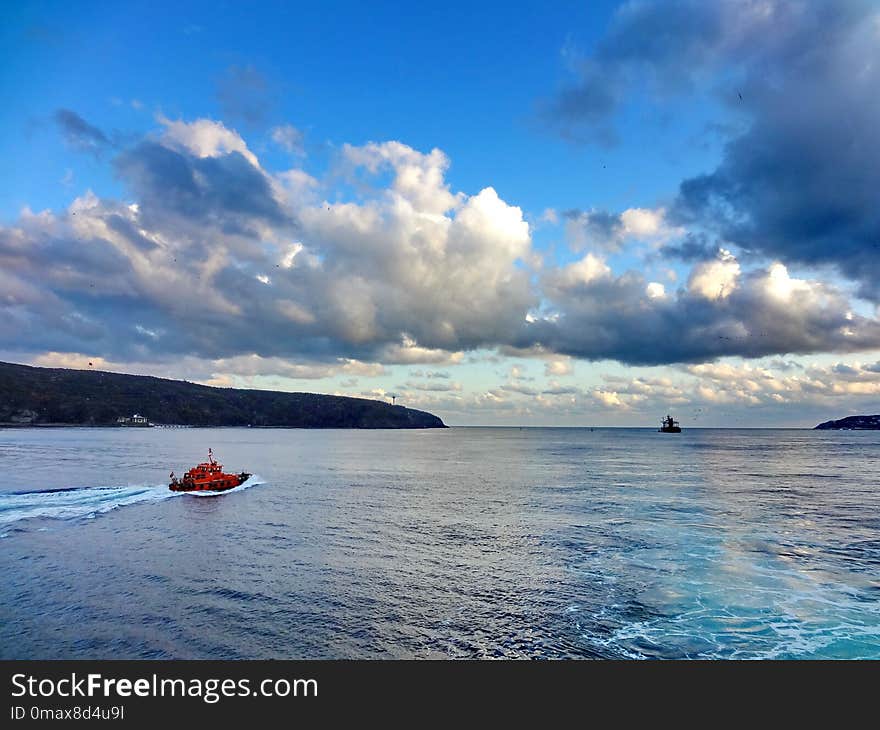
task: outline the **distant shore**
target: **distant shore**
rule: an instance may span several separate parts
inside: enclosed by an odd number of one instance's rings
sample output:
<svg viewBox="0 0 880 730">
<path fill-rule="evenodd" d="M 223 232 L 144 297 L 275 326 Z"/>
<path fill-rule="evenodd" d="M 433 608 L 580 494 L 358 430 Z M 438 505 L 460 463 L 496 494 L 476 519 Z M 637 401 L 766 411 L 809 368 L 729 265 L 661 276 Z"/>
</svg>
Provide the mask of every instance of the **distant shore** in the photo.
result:
<svg viewBox="0 0 880 730">
<path fill-rule="evenodd" d="M 17 428 L 26 429 L 93 428 L 109 430 L 124 430 L 139 431 L 157 429 L 249 429 L 269 430 L 273 429 L 284 430 L 416 430 L 414 429 L 404 429 L 394 426 L 356 426 L 352 427 L 332 426 L 289 426 L 267 425 L 218 425 L 210 424 L 206 425 L 176 424 L 152 424 L 148 426 L 125 426 L 114 424 L 69 423 L 24 423 L 0 422 L 0 429 Z M 451 428 L 445 424 L 440 428 Z"/>
<path fill-rule="evenodd" d="M 880 415 L 853 415 L 842 419 L 827 421 L 819 424 L 814 428 L 817 430 L 880 430 Z"/>
<path fill-rule="evenodd" d="M 102 371 L 38 367 L 0 362 L 0 423 L 9 427 L 54 427 L 79 426 L 143 428 L 147 422 L 159 426 L 281 428 L 425 429 L 447 427 L 435 414 L 380 400 L 328 394 L 211 387 L 184 381 Z"/>
</svg>

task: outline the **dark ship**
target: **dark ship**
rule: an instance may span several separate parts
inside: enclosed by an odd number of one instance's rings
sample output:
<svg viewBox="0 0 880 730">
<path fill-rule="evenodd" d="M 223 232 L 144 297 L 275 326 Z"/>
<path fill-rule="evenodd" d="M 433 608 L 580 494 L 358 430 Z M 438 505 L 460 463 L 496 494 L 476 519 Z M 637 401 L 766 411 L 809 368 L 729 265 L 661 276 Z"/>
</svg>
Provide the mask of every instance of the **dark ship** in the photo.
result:
<svg viewBox="0 0 880 730">
<path fill-rule="evenodd" d="M 681 433 L 682 430 L 678 421 L 676 421 L 668 414 L 661 422 L 661 426 L 658 432 L 667 433 Z"/>
</svg>

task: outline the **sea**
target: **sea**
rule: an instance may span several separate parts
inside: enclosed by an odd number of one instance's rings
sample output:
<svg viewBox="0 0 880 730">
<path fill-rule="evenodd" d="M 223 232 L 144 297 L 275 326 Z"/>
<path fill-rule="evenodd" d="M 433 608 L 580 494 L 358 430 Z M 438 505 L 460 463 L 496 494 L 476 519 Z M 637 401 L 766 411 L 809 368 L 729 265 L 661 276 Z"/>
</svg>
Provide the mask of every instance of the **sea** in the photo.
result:
<svg viewBox="0 0 880 730">
<path fill-rule="evenodd" d="M 460 427 L 440 430 L 326 430 L 109 428 L 0 429 L 0 659 L 246 658 L 655 659 L 880 659 L 880 431 L 689 429 L 677 436 L 650 429 Z M 254 473 L 242 489 L 202 499 L 168 491 L 168 477 L 204 460 L 209 446 L 229 471 Z"/>
</svg>

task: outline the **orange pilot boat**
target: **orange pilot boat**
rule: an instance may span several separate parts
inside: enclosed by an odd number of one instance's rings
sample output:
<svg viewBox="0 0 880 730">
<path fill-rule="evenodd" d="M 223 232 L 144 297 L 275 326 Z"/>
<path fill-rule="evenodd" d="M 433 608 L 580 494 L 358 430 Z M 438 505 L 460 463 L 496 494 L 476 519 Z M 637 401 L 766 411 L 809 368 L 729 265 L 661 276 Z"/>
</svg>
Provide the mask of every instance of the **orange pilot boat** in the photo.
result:
<svg viewBox="0 0 880 730">
<path fill-rule="evenodd" d="M 244 483 L 252 475 L 245 472 L 237 474 L 227 474 L 222 472 L 222 466 L 214 459 L 212 449 L 208 448 L 208 461 L 200 464 L 186 472 L 183 477 L 179 479 L 171 471 L 169 489 L 176 492 L 197 492 L 201 493 L 222 492 L 230 490 Z"/>
</svg>

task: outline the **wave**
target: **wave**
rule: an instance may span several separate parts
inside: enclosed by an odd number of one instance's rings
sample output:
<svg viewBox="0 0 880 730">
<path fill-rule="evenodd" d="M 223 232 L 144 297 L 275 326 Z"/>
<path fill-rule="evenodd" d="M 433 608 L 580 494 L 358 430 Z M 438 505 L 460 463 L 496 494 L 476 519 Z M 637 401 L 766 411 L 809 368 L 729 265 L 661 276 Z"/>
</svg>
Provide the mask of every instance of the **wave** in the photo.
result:
<svg viewBox="0 0 880 730">
<path fill-rule="evenodd" d="M 160 502 L 188 494 L 170 491 L 165 484 L 155 485 L 138 485 L 91 487 L 73 487 L 32 491 L 24 491 L 0 493 L 0 526 L 7 526 L 25 520 L 37 519 L 72 520 L 79 518 L 93 518 L 97 515 L 129 505 Z M 256 474 L 230 492 L 238 492 L 264 482 Z M 220 496 L 229 492 L 215 494 L 198 496 Z"/>
</svg>

